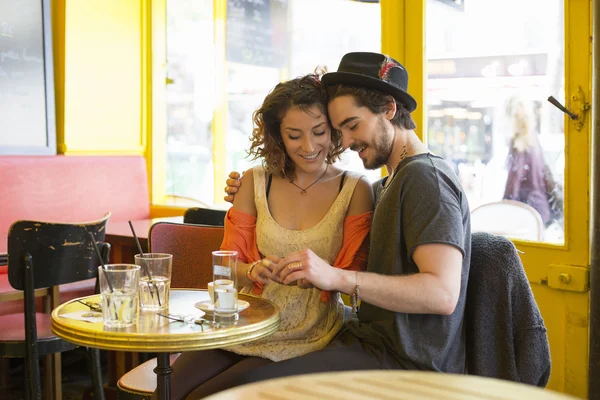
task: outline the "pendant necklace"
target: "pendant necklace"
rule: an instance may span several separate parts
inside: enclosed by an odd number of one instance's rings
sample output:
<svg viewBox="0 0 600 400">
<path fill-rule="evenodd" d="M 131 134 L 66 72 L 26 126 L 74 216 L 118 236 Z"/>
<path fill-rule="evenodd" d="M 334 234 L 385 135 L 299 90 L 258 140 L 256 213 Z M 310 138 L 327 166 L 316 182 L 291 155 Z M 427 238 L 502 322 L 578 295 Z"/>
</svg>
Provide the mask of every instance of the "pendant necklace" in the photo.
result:
<svg viewBox="0 0 600 400">
<path fill-rule="evenodd" d="M 300 186 L 295 183 L 294 183 L 293 179 L 288 178 L 289 183 L 293 184 L 295 186 L 301 190 L 300 194 L 303 196 L 306 196 L 307 194 L 307 190 L 323 178 L 323 176 L 327 173 L 329 165 L 330 164 L 327 164 L 326 169 L 322 175 L 318 178 L 311 184 L 305 188 L 300 187 Z"/>
</svg>

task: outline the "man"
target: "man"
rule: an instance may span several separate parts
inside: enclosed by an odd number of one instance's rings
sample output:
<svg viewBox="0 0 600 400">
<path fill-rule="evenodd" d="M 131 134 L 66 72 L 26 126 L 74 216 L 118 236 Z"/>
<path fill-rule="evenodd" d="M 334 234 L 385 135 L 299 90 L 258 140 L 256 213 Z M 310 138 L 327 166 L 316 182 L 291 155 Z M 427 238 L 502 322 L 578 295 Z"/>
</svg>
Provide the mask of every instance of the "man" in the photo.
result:
<svg viewBox="0 0 600 400">
<path fill-rule="evenodd" d="M 465 373 L 465 331 L 463 321 L 470 260 L 470 214 L 466 197 L 456 175 L 444 160 L 431 154 L 413 130 L 416 126 L 410 115 L 417 105 L 413 97 L 407 93 L 408 73 L 402 65 L 390 57 L 375 53 L 349 53 L 343 57 L 337 72 L 325 74 L 322 79 L 329 95 L 328 111 L 333 128 L 342 132 L 343 146 L 357 152 L 366 168 L 374 169 L 385 165 L 390 175 L 374 184 L 376 203 L 370 237 L 370 248 L 367 272 L 354 272 L 332 267 L 308 249 L 287 255 L 272 271 L 285 284 L 302 279 L 321 289 L 343 292 L 361 300 L 358 319 L 351 319 L 335 340 L 324 350 L 260 368 L 242 377 L 236 384 L 282 376 L 322 371 L 389 368 L 429 370 L 457 373 Z M 238 184 L 228 180 L 228 189 L 232 194 Z"/>
</svg>

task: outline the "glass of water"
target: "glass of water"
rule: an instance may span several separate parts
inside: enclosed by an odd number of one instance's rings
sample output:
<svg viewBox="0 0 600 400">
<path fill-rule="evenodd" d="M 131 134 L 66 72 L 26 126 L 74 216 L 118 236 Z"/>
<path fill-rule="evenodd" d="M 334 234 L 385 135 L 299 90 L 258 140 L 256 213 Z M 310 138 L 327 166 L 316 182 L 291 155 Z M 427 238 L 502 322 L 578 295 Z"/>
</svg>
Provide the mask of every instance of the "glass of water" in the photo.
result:
<svg viewBox="0 0 600 400">
<path fill-rule="evenodd" d="M 237 320 L 238 316 L 237 308 L 238 304 L 237 279 L 237 259 L 238 253 L 235 251 L 212 251 L 213 268 L 214 314 L 216 322 L 223 324 Z"/>
<path fill-rule="evenodd" d="M 168 308 L 170 291 L 172 267 L 172 255 L 163 253 L 146 253 L 135 255 L 135 264 L 141 267 L 140 274 L 139 292 L 140 296 L 140 306 L 142 310 L 157 311 L 162 311 Z"/>
<path fill-rule="evenodd" d="M 100 290 L 102 301 L 102 307 L 103 321 L 105 326 L 118 328 L 125 327 L 132 325 L 137 322 L 138 308 L 138 287 L 140 275 L 140 267 L 132 264 L 108 264 L 98 268 Z"/>
</svg>

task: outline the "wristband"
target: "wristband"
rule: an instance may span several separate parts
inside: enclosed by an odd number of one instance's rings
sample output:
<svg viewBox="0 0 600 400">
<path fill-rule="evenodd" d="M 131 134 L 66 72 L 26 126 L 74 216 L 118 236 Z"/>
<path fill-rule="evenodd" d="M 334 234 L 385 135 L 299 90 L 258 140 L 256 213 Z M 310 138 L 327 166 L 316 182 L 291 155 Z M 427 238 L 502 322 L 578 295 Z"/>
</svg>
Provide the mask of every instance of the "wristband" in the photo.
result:
<svg viewBox="0 0 600 400">
<path fill-rule="evenodd" d="M 351 301 L 352 313 L 356 313 L 358 309 L 359 292 L 358 275 L 358 271 L 355 271 L 355 287 L 353 292 L 351 296 Z"/>
<path fill-rule="evenodd" d="M 246 272 L 246 276 L 251 282 L 255 282 L 255 280 L 251 278 L 251 273 L 253 269 L 256 265 L 262 261 L 263 260 L 259 260 L 254 262 L 247 268 Z"/>
</svg>

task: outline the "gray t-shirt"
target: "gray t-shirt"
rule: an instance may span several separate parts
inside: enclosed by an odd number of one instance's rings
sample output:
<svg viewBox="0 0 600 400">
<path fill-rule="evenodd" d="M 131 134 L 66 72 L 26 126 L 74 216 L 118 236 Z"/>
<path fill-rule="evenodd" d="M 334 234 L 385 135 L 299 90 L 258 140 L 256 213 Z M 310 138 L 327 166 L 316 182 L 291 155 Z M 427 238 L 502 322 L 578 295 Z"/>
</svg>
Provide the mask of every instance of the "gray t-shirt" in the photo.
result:
<svg viewBox="0 0 600 400">
<path fill-rule="evenodd" d="M 469 272 L 471 235 L 470 228 L 470 212 L 465 194 L 457 177 L 445 160 L 431 154 L 421 154 L 403 159 L 388 186 L 382 187 L 387 177 L 375 183 L 376 206 L 370 236 L 368 271 L 386 275 L 405 275 L 419 273 L 418 269 L 411 256 L 418 245 L 433 243 L 449 244 L 458 248 L 463 254 L 460 296 L 454 313 L 448 316 L 428 314 L 413 314 L 392 312 L 362 301 L 358 315 L 360 322 L 349 322 L 348 330 L 360 339 L 388 365 L 393 368 L 428 370 L 458 373 L 465 373 L 465 329 L 463 321 L 468 276 Z"/>
</svg>

